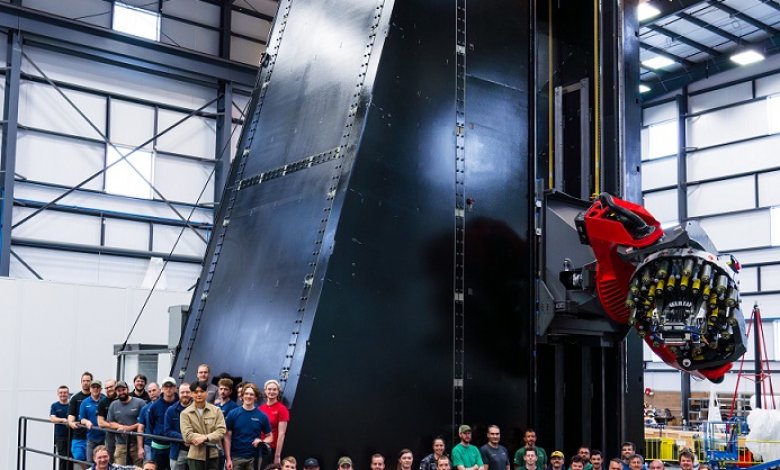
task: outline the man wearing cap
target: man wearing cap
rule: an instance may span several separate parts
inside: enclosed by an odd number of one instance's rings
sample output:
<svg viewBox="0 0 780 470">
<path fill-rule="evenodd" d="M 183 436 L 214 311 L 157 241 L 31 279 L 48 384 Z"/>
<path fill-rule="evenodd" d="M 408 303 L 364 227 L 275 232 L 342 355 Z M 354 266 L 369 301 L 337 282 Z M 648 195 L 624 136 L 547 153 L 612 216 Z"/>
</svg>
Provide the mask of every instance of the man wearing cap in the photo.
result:
<svg viewBox="0 0 780 470">
<path fill-rule="evenodd" d="M 338 463 L 338 469 L 341 470 L 350 470 L 353 468 L 353 464 L 351 458 L 347 456 L 343 456 L 339 458 Z"/>
<path fill-rule="evenodd" d="M 320 465 L 317 459 L 311 457 L 306 459 L 303 463 L 303 468 L 306 470 L 319 470 L 320 466 Z"/>
<path fill-rule="evenodd" d="M 485 470 L 510 470 L 508 452 L 506 448 L 499 444 L 501 436 L 499 427 L 495 425 L 489 425 L 487 432 L 488 442 L 480 448 L 481 457 L 485 465 Z"/>
<path fill-rule="evenodd" d="M 483 470 L 483 461 L 480 452 L 476 447 L 471 445 L 472 431 L 470 426 L 464 424 L 459 427 L 459 431 L 460 443 L 453 448 L 451 453 L 452 457 L 452 465 L 459 470 Z"/>
<path fill-rule="evenodd" d="M 93 450 L 99 445 L 104 445 L 105 437 L 105 432 L 99 429 L 97 416 L 99 402 L 106 397 L 101 393 L 102 389 L 102 383 L 96 379 L 90 382 L 90 396 L 84 399 L 79 408 L 79 419 L 82 425 L 86 427 L 87 431 L 87 445 L 86 450 L 89 461 L 93 464 Z"/>
<path fill-rule="evenodd" d="M 133 432 L 137 432 L 139 428 L 138 418 L 141 410 L 146 404 L 143 400 L 130 395 L 128 384 L 124 381 L 118 381 L 116 384 L 117 399 L 109 405 L 106 419 L 107 427 L 121 433 Z M 120 465 L 131 463 L 141 467 L 142 459 L 138 458 L 137 446 L 137 442 L 135 438 L 117 434 L 114 455 L 114 462 Z"/>
<path fill-rule="evenodd" d="M 93 375 L 89 372 L 84 372 L 81 376 L 80 382 L 81 390 L 72 396 L 69 403 L 68 416 L 68 426 L 72 429 L 71 438 L 71 455 L 75 460 L 86 461 L 86 429 L 79 423 L 79 414 L 80 406 L 84 399 L 90 395 L 90 385 L 93 379 Z"/>
<path fill-rule="evenodd" d="M 164 436 L 164 430 L 165 414 L 168 408 L 176 403 L 178 399 L 176 392 L 176 381 L 171 377 L 167 377 L 162 383 L 162 392 L 161 397 L 150 406 L 146 421 L 145 432 L 151 434 L 158 436 Z M 152 447 L 153 459 L 157 465 L 157 470 L 170 470 L 169 451 L 170 446 L 169 441 L 161 439 L 152 438 L 151 447 Z"/>
<path fill-rule="evenodd" d="M 116 400 L 117 396 L 116 387 L 116 380 L 110 378 L 105 380 L 104 385 L 104 390 L 105 396 L 98 405 L 98 424 L 101 429 L 106 429 L 109 427 L 106 419 L 107 417 L 108 409 L 111 403 Z M 114 433 L 107 432 L 105 438 L 105 444 L 109 452 L 110 462 L 113 462 L 116 441 Z"/>
<path fill-rule="evenodd" d="M 560 470 L 564 468 L 565 456 L 561 451 L 556 450 L 550 454 L 550 465 L 552 470 Z"/>
<path fill-rule="evenodd" d="M 184 410 L 180 414 L 181 431 L 184 442 L 190 446 L 188 453 L 188 465 L 190 470 L 207 470 L 206 462 L 208 462 L 208 470 L 216 470 L 218 465 L 218 452 L 216 448 L 207 444 L 217 444 L 222 441 L 226 433 L 225 419 L 220 409 L 211 403 L 207 403 L 208 384 L 204 382 L 193 382 L 190 386 L 193 398 L 193 404 Z"/>
<path fill-rule="evenodd" d="M 166 410 L 164 432 L 165 436 L 177 439 L 183 439 L 181 431 L 180 418 L 181 412 L 189 406 L 192 402 L 190 387 L 189 383 L 183 382 L 179 387 L 179 399 L 177 403 Z M 187 470 L 187 457 L 190 446 L 176 442 L 170 442 L 170 450 L 169 454 L 170 460 L 170 466 L 172 470 Z"/>
<path fill-rule="evenodd" d="M 523 439 L 524 441 L 524 446 L 519 448 L 514 455 L 514 461 L 516 468 L 525 465 L 523 456 L 527 449 L 532 448 L 535 450 L 537 458 L 537 470 L 545 470 L 547 463 L 547 455 L 544 449 L 536 445 L 537 438 L 535 430 L 529 427 L 524 433 Z"/>
</svg>

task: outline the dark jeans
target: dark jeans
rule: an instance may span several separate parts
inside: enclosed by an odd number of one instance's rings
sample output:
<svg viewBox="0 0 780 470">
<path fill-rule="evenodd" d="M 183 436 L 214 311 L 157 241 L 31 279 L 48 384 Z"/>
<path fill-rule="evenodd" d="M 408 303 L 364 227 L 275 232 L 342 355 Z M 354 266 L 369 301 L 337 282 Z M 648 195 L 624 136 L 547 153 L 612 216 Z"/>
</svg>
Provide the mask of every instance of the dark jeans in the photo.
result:
<svg viewBox="0 0 780 470">
<path fill-rule="evenodd" d="M 156 463 L 156 470 L 170 470 L 170 466 L 169 449 L 153 449 L 154 459 L 153 459 Z"/>
<path fill-rule="evenodd" d="M 69 446 L 67 436 L 62 438 L 55 438 L 54 442 L 55 446 L 55 453 L 60 456 L 67 457 L 69 456 Z M 70 462 L 63 460 L 59 460 L 59 464 L 58 466 L 59 470 L 69 470 L 71 467 Z"/>
<path fill-rule="evenodd" d="M 208 466 L 205 461 L 192 459 L 187 459 L 189 470 L 217 470 L 218 464 L 216 457 L 211 459 Z"/>
</svg>

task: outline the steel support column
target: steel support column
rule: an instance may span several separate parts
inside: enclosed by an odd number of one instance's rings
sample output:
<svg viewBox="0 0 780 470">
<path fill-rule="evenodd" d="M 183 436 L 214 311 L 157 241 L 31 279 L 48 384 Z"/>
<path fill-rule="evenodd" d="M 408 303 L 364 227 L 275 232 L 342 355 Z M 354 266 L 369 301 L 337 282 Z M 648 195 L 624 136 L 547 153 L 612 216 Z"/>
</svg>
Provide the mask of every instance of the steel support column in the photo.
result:
<svg viewBox="0 0 780 470">
<path fill-rule="evenodd" d="M 230 172 L 231 155 L 232 151 L 231 147 L 232 127 L 232 110 L 233 88 L 231 82 L 220 82 L 219 88 L 219 98 L 217 104 L 217 109 L 221 116 L 217 119 L 216 132 L 216 153 L 214 179 L 214 202 L 218 203 L 221 199 L 227 178 Z"/>
<path fill-rule="evenodd" d="M 684 372 L 680 372 L 681 384 L 681 421 L 684 427 L 685 426 L 689 425 L 688 419 L 690 411 L 689 405 L 689 401 L 691 394 L 691 383 L 690 374 Z"/>
<path fill-rule="evenodd" d="M 232 125 L 233 91 L 233 82 L 221 80 L 218 83 L 218 92 L 217 111 L 219 115 L 216 125 L 216 153 L 214 178 L 214 202 L 218 203 L 221 199 L 227 178 L 230 172 Z M 232 10 L 233 0 L 226 0 L 221 5 L 220 38 L 219 51 L 222 58 L 229 60 L 231 48 Z"/>
<path fill-rule="evenodd" d="M 8 276 L 10 268 L 10 254 L 11 238 L 16 150 L 18 123 L 18 112 L 20 81 L 21 51 L 21 40 L 20 33 L 11 31 L 8 35 L 7 52 L 7 61 L 8 69 L 6 73 L 5 89 L 4 116 L 5 123 L 2 133 L 2 153 L 0 160 L 0 276 Z"/>
<path fill-rule="evenodd" d="M 678 222 L 684 223 L 688 220 L 687 201 L 687 156 L 686 149 L 687 143 L 686 120 L 686 116 L 688 112 L 688 90 L 686 85 L 682 90 L 682 94 L 675 97 L 677 107 L 678 119 L 677 123 L 678 127 L 677 162 L 677 189 L 678 211 Z"/>
</svg>

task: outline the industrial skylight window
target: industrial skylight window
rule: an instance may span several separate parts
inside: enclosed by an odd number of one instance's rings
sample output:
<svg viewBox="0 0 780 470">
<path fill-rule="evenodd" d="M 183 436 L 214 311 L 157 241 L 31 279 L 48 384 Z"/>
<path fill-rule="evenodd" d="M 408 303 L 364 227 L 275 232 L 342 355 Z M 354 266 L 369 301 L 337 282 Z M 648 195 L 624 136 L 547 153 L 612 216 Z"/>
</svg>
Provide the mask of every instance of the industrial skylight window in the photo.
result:
<svg viewBox="0 0 780 470">
<path fill-rule="evenodd" d="M 122 3 L 117 1 L 114 4 L 112 29 L 151 40 L 159 41 L 160 35 L 160 14 L 154 12 Z"/>
<path fill-rule="evenodd" d="M 105 189 L 107 193 L 148 199 L 152 198 L 152 188 L 146 181 L 152 182 L 153 174 L 153 152 L 139 149 L 128 156 L 125 160 L 117 162 L 121 157 L 120 152 L 125 155 L 130 153 L 132 149 L 108 145 L 107 150 L 107 160 L 106 165 L 110 166 L 105 173 Z"/>
</svg>

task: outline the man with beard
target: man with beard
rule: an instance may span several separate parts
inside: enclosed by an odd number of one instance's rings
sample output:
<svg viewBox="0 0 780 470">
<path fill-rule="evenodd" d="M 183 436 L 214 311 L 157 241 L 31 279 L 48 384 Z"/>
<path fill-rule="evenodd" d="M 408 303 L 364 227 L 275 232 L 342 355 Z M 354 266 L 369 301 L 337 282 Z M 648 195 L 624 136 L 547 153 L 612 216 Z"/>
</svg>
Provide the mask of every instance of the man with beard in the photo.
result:
<svg viewBox="0 0 780 470">
<path fill-rule="evenodd" d="M 132 397 L 139 398 L 143 400 L 147 403 L 152 401 L 150 394 L 146 391 L 147 377 L 142 374 L 138 374 L 134 377 L 133 382 L 134 386 L 131 395 Z"/>
<path fill-rule="evenodd" d="M 221 410 L 226 418 L 228 413 L 239 406 L 235 401 L 231 400 L 233 389 L 233 381 L 229 378 L 221 378 L 218 383 L 218 398 L 215 403 Z"/>
<path fill-rule="evenodd" d="M 529 427 L 524 433 L 523 439 L 525 444 L 517 450 L 514 456 L 514 462 L 516 467 L 520 467 L 525 464 L 523 456 L 527 449 L 533 448 L 535 450 L 537 458 L 537 470 L 545 470 L 547 463 L 547 455 L 544 449 L 536 445 L 537 437 L 535 430 Z"/>
<path fill-rule="evenodd" d="M 189 383 L 183 382 L 179 388 L 179 399 L 177 403 L 166 410 L 165 421 L 164 435 L 168 437 L 179 439 L 183 439 L 181 432 L 180 421 L 180 413 L 192 403 L 192 398 Z M 170 442 L 170 450 L 169 454 L 170 462 L 170 468 L 173 470 L 187 470 L 187 455 L 189 448 L 188 446 L 178 442 Z"/>
<path fill-rule="evenodd" d="M 138 420 L 141 410 L 146 404 L 142 399 L 130 395 L 127 382 L 120 381 L 116 383 L 117 399 L 109 405 L 107 416 L 107 423 L 109 428 L 122 433 L 133 432 L 137 432 L 140 426 Z M 139 467 L 142 463 L 142 459 L 138 458 L 137 441 L 134 437 L 126 436 L 120 434 L 116 436 L 116 444 L 114 454 L 114 462 L 120 465 L 124 465 L 128 463 L 128 457 L 130 457 L 131 462 Z"/>
<path fill-rule="evenodd" d="M 479 451 L 475 446 L 471 445 L 472 433 L 470 426 L 464 424 L 459 427 L 459 431 L 460 443 L 455 446 L 452 450 L 452 465 L 459 470 L 483 470 L 483 463 L 481 455 Z"/>
<path fill-rule="evenodd" d="M 98 424 L 101 429 L 109 428 L 107 419 L 108 409 L 111 403 L 116 400 L 117 396 L 116 387 L 116 380 L 112 379 L 107 379 L 104 385 L 105 397 L 98 405 Z M 113 462 L 116 440 L 114 433 L 107 432 L 105 436 L 105 444 L 109 452 L 110 461 Z"/>
</svg>

